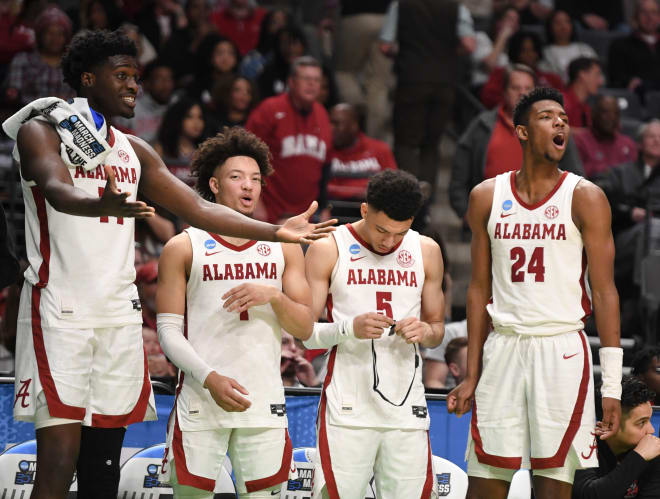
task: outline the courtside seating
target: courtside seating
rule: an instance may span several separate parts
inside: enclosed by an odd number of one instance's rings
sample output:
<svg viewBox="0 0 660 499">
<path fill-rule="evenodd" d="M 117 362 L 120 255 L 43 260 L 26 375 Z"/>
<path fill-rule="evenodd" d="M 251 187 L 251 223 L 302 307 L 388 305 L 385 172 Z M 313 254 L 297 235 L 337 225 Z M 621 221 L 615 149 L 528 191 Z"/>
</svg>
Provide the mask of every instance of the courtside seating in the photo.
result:
<svg viewBox="0 0 660 499">
<path fill-rule="evenodd" d="M 32 492 L 34 480 L 36 476 L 36 440 L 29 440 L 11 447 L 0 454 L 0 498 L 28 498 Z M 75 499 L 77 496 L 77 484 L 74 475 L 74 480 L 71 486 L 67 499 Z"/>
<path fill-rule="evenodd" d="M 163 494 L 171 494 L 172 489 L 169 485 L 163 484 L 157 479 L 161 467 L 165 447 L 163 443 L 139 451 L 125 462 L 122 466 L 119 488 L 118 499 L 131 499 L 143 497 L 148 498 L 152 493 L 154 499 Z M 224 464 L 216 484 L 214 499 L 236 499 L 236 490 L 230 472 Z"/>
</svg>

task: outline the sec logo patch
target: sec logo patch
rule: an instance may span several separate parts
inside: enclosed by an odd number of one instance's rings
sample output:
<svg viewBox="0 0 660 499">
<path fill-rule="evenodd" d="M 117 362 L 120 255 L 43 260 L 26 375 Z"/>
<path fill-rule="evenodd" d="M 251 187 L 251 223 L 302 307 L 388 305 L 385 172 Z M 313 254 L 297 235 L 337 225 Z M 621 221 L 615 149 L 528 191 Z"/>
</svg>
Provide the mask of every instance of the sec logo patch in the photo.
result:
<svg viewBox="0 0 660 499">
<path fill-rule="evenodd" d="M 415 263 L 410 252 L 406 250 L 400 250 L 397 255 L 397 261 L 402 267 L 406 268 L 411 266 Z"/>
<path fill-rule="evenodd" d="M 545 213 L 546 218 L 551 219 L 555 219 L 558 215 L 559 214 L 559 210 L 557 206 L 553 205 L 546 207 L 544 214 Z"/>
<path fill-rule="evenodd" d="M 118 155 L 123 162 L 128 163 L 130 159 L 129 155 L 125 151 L 120 149 L 118 152 Z"/>
<path fill-rule="evenodd" d="M 271 250 L 269 246 L 265 244 L 259 244 L 257 247 L 257 252 L 262 256 L 266 256 L 270 255 L 271 251 Z"/>
</svg>

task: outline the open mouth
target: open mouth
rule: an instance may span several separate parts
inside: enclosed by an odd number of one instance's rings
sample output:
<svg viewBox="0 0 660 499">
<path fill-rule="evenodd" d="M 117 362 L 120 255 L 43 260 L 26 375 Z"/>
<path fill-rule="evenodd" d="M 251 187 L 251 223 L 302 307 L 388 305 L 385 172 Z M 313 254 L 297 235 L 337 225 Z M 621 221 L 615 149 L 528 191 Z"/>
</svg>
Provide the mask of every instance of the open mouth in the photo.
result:
<svg viewBox="0 0 660 499">
<path fill-rule="evenodd" d="M 252 198 L 249 196 L 242 196 L 240 199 L 243 204 L 246 205 L 250 205 L 252 202 Z"/>
<path fill-rule="evenodd" d="M 552 138 L 554 144 L 560 147 L 563 147 L 565 143 L 565 138 L 563 134 L 559 134 L 555 136 Z"/>
</svg>

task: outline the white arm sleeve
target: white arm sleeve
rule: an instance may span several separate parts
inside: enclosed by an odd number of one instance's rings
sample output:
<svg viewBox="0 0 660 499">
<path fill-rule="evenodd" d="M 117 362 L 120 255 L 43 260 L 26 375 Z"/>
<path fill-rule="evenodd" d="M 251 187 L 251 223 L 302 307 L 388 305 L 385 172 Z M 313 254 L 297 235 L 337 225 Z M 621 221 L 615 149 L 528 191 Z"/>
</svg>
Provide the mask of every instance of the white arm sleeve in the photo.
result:
<svg viewBox="0 0 660 499">
<path fill-rule="evenodd" d="M 206 378 L 212 370 L 194 349 L 183 333 L 184 329 L 184 318 L 182 315 L 166 313 L 157 314 L 157 328 L 160 345 L 167 357 L 180 369 L 197 381 L 203 386 Z"/>
<path fill-rule="evenodd" d="M 349 338 L 355 338 L 353 328 L 353 319 L 332 323 L 314 323 L 312 335 L 307 340 L 303 341 L 304 346 L 309 349 L 327 349 L 344 342 Z"/>
<path fill-rule="evenodd" d="M 599 350 L 599 355 L 602 372 L 602 380 L 601 395 L 605 397 L 621 400 L 622 387 L 621 382 L 622 377 L 623 349 L 616 347 L 601 347 Z"/>
</svg>

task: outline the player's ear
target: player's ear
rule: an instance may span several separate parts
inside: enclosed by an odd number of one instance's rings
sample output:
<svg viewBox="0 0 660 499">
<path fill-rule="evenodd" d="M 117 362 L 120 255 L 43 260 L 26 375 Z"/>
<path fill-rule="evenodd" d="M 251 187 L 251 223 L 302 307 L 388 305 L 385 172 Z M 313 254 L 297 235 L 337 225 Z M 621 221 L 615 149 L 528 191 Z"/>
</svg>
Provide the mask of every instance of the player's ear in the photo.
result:
<svg viewBox="0 0 660 499">
<path fill-rule="evenodd" d="M 83 72 L 80 77 L 82 86 L 88 88 L 93 86 L 95 82 L 95 77 L 94 73 L 88 72 Z"/>
<path fill-rule="evenodd" d="M 209 180 L 209 187 L 211 191 L 216 196 L 219 192 L 219 184 L 217 178 L 216 178 L 212 176 Z"/>
<path fill-rule="evenodd" d="M 367 203 L 363 202 L 360 207 L 360 212 L 363 219 L 366 219 L 367 211 L 368 211 L 368 207 Z"/>
<path fill-rule="evenodd" d="M 523 125 L 517 125 L 515 129 L 517 135 L 519 139 L 519 140 L 526 141 L 528 140 L 528 134 L 527 127 Z"/>
</svg>

